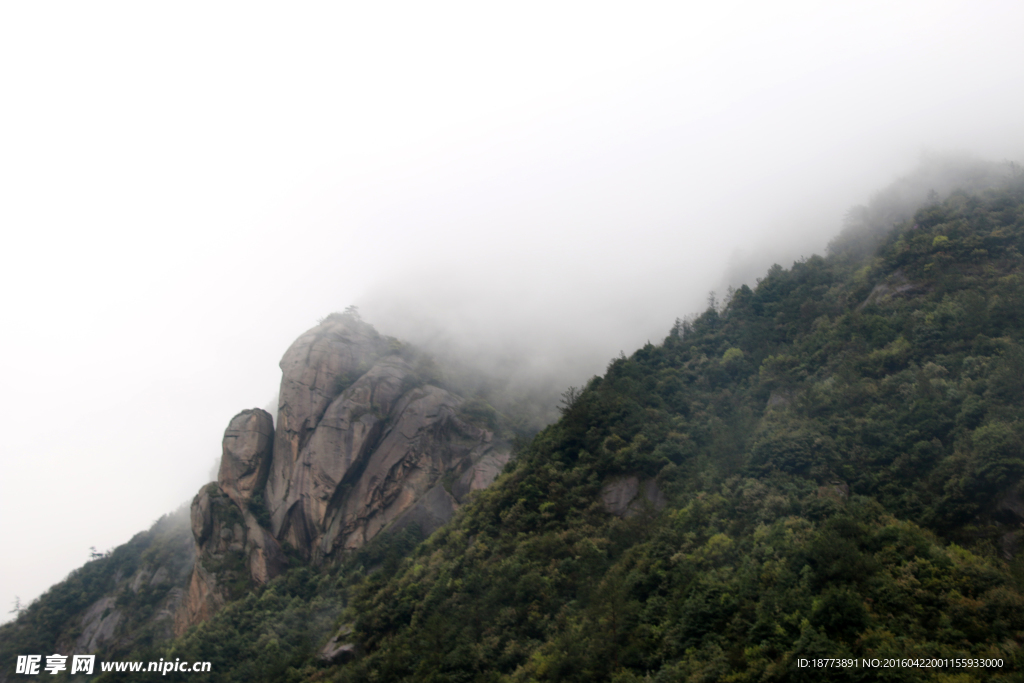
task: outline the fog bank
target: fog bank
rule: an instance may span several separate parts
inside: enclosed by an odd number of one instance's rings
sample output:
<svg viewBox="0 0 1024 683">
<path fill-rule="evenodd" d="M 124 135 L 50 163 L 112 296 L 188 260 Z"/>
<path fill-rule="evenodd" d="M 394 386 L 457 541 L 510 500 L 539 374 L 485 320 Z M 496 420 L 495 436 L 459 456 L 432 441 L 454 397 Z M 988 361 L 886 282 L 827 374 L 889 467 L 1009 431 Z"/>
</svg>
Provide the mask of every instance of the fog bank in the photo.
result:
<svg viewBox="0 0 1024 683">
<path fill-rule="evenodd" d="M 0 517 L 10 519 L 0 564 L 0 606 L 31 599 L 87 559 L 89 547 L 112 548 L 195 494 L 218 455 L 224 428 L 238 410 L 268 404 L 281 378 L 277 363 L 290 343 L 323 316 L 354 303 L 377 329 L 502 371 L 526 383 L 581 384 L 618 354 L 665 337 L 675 318 L 703 309 L 708 292 L 755 279 L 772 265 L 826 250 L 849 210 L 915 168 L 923 152 L 965 152 L 995 162 L 1024 159 L 1024 44 L 1019 39 L 1024 6 L 1008 2 L 804 3 L 613 6 L 521 2 L 502 8 L 457 3 L 358 6 L 314 3 L 286 9 L 240 4 L 7 4 L 0 9 L 0 204 L 4 233 L 1 355 L 6 360 Z"/>
</svg>

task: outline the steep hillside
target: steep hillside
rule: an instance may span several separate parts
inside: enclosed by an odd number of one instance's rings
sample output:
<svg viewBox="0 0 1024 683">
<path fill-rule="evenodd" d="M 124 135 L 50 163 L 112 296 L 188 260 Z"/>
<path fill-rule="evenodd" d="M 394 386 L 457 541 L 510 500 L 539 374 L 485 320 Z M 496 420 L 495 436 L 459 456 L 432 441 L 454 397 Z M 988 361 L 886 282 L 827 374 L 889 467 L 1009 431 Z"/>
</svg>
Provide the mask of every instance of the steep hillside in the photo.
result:
<svg viewBox="0 0 1024 683">
<path fill-rule="evenodd" d="M 195 555 L 187 508 L 183 508 L 158 520 L 148 531 L 137 534 L 132 540 L 109 553 L 95 558 L 49 590 L 20 613 L 16 621 L 0 626 L 0 681 L 13 680 L 16 656 L 30 654 L 82 654 L 96 652 L 124 652 L 166 641 L 173 637 L 174 620 L 184 601 L 185 589 Z"/>
<path fill-rule="evenodd" d="M 1024 186 L 1020 181 L 981 195 L 958 193 L 925 208 L 886 235 L 877 251 L 864 256 L 839 244 L 831 255 L 772 269 L 754 288 L 742 287 L 722 306 L 676 324 L 664 342 L 612 361 L 605 376 L 566 392 L 562 419 L 538 435 L 492 487 L 480 493 L 406 559 L 354 558 L 319 572 L 290 572 L 171 645 L 161 656 L 214 661 L 218 680 L 715 680 L 822 680 L 822 672 L 797 666 L 801 657 L 999 659 L 1002 666 L 831 670 L 828 680 L 1011 680 L 1024 663 L 1024 564 L 1021 556 L 1024 366 Z M 332 630 L 306 629 L 310 617 L 332 613 Z"/>
<path fill-rule="evenodd" d="M 1024 184 L 1018 179 L 1002 190 L 975 196 L 959 193 L 919 211 L 864 261 L 845 251 L 772 270 L 755 287 L 734 291 L 724 306 L 677 324 L 661 346 L 650 345 L 610 364 L 606 375 L 567 395 L 563 419 L 539 435 L 505 478 L 417 551 L 395 576 L 375 575 L 360 585 L 350 615 L 364 657 L 334 675 L 339 680 L 634 680 L 821 680 L 821 673 L 796 667 L 800 657 L 1002 658 L 1001 669 L 897 670 L 892 680 L 935 679 L 938 673 L 976 679 L 1008 677 L 1024 663 L 1024 561 L 1021 555 L 1024 459 Z M 653 478 L 660 492 L 629 511 L 613 504 L 626 478 Z M 829 672 L 829 680 L 877 680 L 878 671 L 847 669 Z"/>
<path fill-rule="evenodd" d="M 861 233 L 850 227 L 827 255 L 772 269 L 753 287 L 744 286 L 698 316 L 676 322 L 664 341 L 611 361 L 605 375 L 564 393 L 561 419 L 521 446 L 492 486 L 471 491 L 475 468 L 498 440 L 495 413 L 481 403 L 457 398 L 449 410 L 428 363 L 383 344 L 356 319 L 338 315 L 299 339 L 306 351 L 286 354 L 279 421 L 272 435 L 258 411 L 242 413 L 228 427 L 220 479 L 198 495 L 191 514 L 199 551 L 196 567 L 218 575 L 219 607 L 171 642 L 137 639 L 120 650 L 127 659 L 210 661 L 210 674 L 188 674 L 193 681 L 621 681 L 1017 680 L 1024 657 L 1024 180 L 1013 176 L 996 189 L 932 199 L 909 220 L 885 229 L 867 213 Z M 446 415 L 468 426 L 421 430 L 428 448 L 383 448 L 407 406 L 428 398 L 441 409 L 409 415 Z M 256 528 L 280 547 L 280 568 L 258 578 L 252 570 L 257 546 L 245 541 Z M 397 524 L 432 491 L 451 496 L 450 521 L 426 514 L 429 523 Z M 818 657 L 859 662 L 823 672 L 799 664 Z M 864 660 L 896 658 L 896 668 L 865 668 Z M 356 337 L 368 339 L 365 362 L 351 353 Z M 937 659 L 941 666 L 909 666 L 899 661 Z M 361 435 L 376 431 L 372 448 L 361 450 Z M 382 480 L 400 475 L 406 484 L 380 488 Z M 395 388 L 394 371 L 417 378 Z M 481 470 L 489 478 L 501 467 L 495 461 Z M 416 489 L 419 503 L 399 492 Z"/>
<path fill-rule="evenodd" d="M 212 616 L 222 605 L 271 580 L 290 565 L 318 564 L 362 547 L 384 529 L 394 533 L 410 525 L 427 535 L 449 520 L 469 492 L 488 486 L 511 456 L 511 446 L 497 434 L 498 414 L 480 397 L 468 401 L 444 386 L 440 370 L 430 358 L 378 332 L 352 312 L 331 315 L 297 339 L 283 356 L 277 425 L 267 411 L 247 410 L 234 417 L 226 430 L 218 481 L 203 488 L 192 503 L 191 522 L 198 553 L 186 598 L 176 620 L 177 633 Z"/>
<path fill-rule="evenodd" d="M 224 605 L 246 596 L 291 567 L 318 567 L 354 553 L 385 531 L 401 539 L 419 539 L 446 523 L 471 493 L 489 485 L 511 457 L 511 440 L 522 432 L 523 419 L 515 427 L 488 403 L 488 395 L 460 396 L 460 383 L 449 381 L 430 357 L 374 330 L 353 310 L 329 316 L 294 342 L 281 361 L 282 376 L 277 424 L 264 409 L 244 410 L 233 418 L 225 431 L 218 479 L 199 490 L 189 511 L 182 510 L 120 548 L 75 572 L 24 611 L 14 623 L 0 627 L 0 681 L 14 674 L 16 654 L 99 654 L 102 660 L 122 657 L 139 648 L 153 648 L 216 614 Z"/>
</svg>

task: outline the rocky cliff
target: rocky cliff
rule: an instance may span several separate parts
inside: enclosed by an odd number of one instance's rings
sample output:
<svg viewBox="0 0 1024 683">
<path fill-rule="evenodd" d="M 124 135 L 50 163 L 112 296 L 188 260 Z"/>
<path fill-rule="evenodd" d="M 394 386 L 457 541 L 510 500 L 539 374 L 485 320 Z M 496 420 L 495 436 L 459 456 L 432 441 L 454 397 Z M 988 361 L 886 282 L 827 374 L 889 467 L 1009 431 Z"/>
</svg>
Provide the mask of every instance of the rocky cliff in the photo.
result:
<svg viewBox="0 0 1024 683">
<path fill-rule="evenodd" d="M 390 338 L 384 337 L 353 314 L 334 314 L 298 338 L 284 354 L 276 430 L 270 414 L 260 409 L 246 410 L 233 417 L 225 433 L 218 481 L 203 488 L 192 502 L 191 521 L 197 556 L 185 598 L 176 618 L 177 633 L 213 614 L 224 602 L 239 596 L 252 585 L 261 585 L 287 567 L 286 555 L 317 564 L 362 546 L 379 533 L 416 524 L 426 535 L 445 523 L 469 494 L 490 484 L 510 458 L 510 446 L 495 435 L 492 425 L 463 410 L 465 399 L 442 386 L 431 360 Z"/>
</svg>

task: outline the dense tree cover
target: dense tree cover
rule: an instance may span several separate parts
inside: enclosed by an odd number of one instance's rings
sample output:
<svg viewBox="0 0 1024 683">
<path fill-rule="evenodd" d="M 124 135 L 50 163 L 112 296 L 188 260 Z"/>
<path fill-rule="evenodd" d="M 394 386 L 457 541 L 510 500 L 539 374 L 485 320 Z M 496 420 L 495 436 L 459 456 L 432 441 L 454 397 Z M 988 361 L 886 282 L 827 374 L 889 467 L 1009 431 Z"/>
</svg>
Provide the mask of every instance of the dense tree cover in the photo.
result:
<svg viewBox="0 0 1024 683">
<path fill-rule="evenodd" d="M 1019 183 L 980 196 L 958 193 L 917 213 L 866 260 L 842 251 L 770 271 L 754 290 L 743 286 L 724 306 L 678 324 L 664 343 L 612 362 L 607 373 L 566 402 L 563 420 L 538 435 L 504 480 L 416 551 L 395 576 L 374 575 L 360 585 L 351 613 L 366 657 L 330 674 L 336 680 L 736 680 L 819 680 L 820 672 L 797 669 L 798 657 L 984 657 L 1004 659 L 1004 668 L 985 671 L 906 669 L 889 672 L 893 680 L 924 680 L 962 673 L 965 680 L 1007 678 L 1024 663 L 1024 571 L 1014 555 L 1021 520 L 1022 436 L 1024 297 L 1024 187 Z M 620 520 L 607 514 L 598 501 L 602 481 L 632 472 L 657 477 L 672 504 Z M 830 679 L 875 680 L 886 676 L 876 670 L 831 671 Z"/>
<path fill-rule="evenodd" d="M 170 600 L 191 563 L 192 537 L 187 507 L 158 519 L 149 530 L 135 535 L 129 542 L 94 558 L 47 591 L 20 613 L 16 620 L 0 627 L 0 678 L 13 676 L 17 656 L 29 654 L 48 655 L 58 651 L 70 651 L 71 646 L 82 633 L 82 614 L 92 605 L 105 596 L 113 597 L 113 604 L 108 610 L 118 610 L 123 616 L 118 620 L 112 653 L 126 654 L 130 649 L 164 641 L 170 636 L 170 619 L 154 619 L 155 613 Z M 142 578 L 132 587 L 134 577 Z"/>
<path fill-rule="evenodd" d="M 1024 184 L 1018 178 L 999 189 L 932 202 L 891 231 L 871 234 L 874 251 L 854 248 L 851 233 L 827 255 L 772 269 L 756 285 L 731 292 L 725 304 L 676 324 L 664 341 L 611 361 L 606 374 L 564 394 L 561 419 L 525 444 L 503 477 L 461 509 L 454 520 L 421 544 L 407 533 L 382 537 L 342 563 L 317 570 L 298 566 L 168 645 L 139 647 L 133 657 L 213 661 L 211 674 L 188 674 L 193 681 L 591 681 L 1012 680 L 1024 666 L 1024 554 L 1019 550 L 1024 519 Z M 805 669 L 799 658 L 1001 658 L 1002 668 Z M 667 504 L 645 504 L 621 519 L 602 505 L 602 487 L 626 475 L 654 479 Z M 341 627 L 359 655 L 346 663 L 322 663 L 316 654 Z M 483 422 L 492 418 L 489 405 L 482 401 L 465 409 Z"/>
</svg>

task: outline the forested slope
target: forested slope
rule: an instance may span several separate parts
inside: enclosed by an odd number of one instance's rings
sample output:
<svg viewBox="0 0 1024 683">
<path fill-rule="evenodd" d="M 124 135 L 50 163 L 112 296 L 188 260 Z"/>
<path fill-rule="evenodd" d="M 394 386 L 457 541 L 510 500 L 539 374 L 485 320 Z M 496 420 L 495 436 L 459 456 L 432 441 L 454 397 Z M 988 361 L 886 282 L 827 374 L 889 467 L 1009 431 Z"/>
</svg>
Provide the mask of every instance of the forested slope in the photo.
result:
<svg viewBox="0 0 1024 683">
<path fill-rule="evenodd" d="M 730 293 L 725 303 L 675 325 L 663 342 L 611 361 L 605 375 L 565 394 L 562 419 L 519 447 L 504 476 L 461 508 L 451 522 L 420 544 L 413 531 L 383 536 L 343 561 L 318 568 L 296 566 L 167 645 L 138 645 L 131 658 L 212 661 L 211 674 L 188 674 L 191 681 L 532 681 L 1014 680 L 1024 665 L 1024 414 L 1024 181 L 1012 177 L 1003 187 L 977 194 L 957 192 L 918 211 L 912 219 L 860 241 L 848 231 L 826 257 L 814 256 Z M 825 672 L 797 666 L 801 657 L 995 659 L 1003 665 L 989 668 L 839 668 Z"/>
<path fill-rule="evenodd" d="M 172 637 L 175 614 L 181 602 L 195 553 L 186 507 L 182 508 L 156 521 L 149 530 L 137 534 L 128 542 L 107 553 L 95 553 L 93 559 L 56 584 L 20 612 L 15 620 L 0 626 L 0 682 L 24 678 L 14 672 L 18 655 L 48 655 L 60 652 L 69 653 L 101 652 L 102 656 L 119 656 L 166 641 Z"/>
<path fill-rule="evenodd" d="M 678 324 L 664 342 L 615 361 L 566 406 L 564 419 L 539 435 L 515 463 L 515 469 L 451 525 L 431 538 L 393 577 L 378 573 L 358 586 L 351 614 L 365 657 L 337 672 L 338 680 L 634 680 L 821 680 L 821 672 L 796 667 L 799 657 L 998 658 L 1005 663 L 998 669 L 837 670 L 829 680 L 926 680 L 960 673 L 968 680 L 1007 678 L 1024 663 L 1024 564 L 1021 556 L 1024 366 L 1021 336 L 1024 331 L 1024 187 L 1018 180 L 1001 190 L 973 196 L 960 193 L 920 211 L 865 259 L 850 248 L 772 271 L 753 288 L 741 287 L 722 308 Z M 601 502 L 601 482 L 631 474 L 655 477 L 670 502 L 660 513 L 651 506 L 624 520 L 607 513 Z"/>
</svg>

